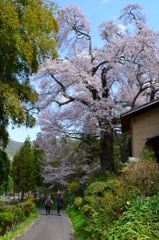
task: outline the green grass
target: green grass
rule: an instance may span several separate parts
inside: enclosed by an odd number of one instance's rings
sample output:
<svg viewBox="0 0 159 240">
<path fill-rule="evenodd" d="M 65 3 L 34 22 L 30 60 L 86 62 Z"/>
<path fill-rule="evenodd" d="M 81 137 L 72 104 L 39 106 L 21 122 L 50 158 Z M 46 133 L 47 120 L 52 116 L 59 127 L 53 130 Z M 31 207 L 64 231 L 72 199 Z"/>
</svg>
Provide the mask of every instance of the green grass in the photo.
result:
<svg viewBox="0 0 159 240">
<path fill-rule="evenodd" d="M 14 240 L 14 238 L 18 236 L 23 234 L 25 230 L 29 228 L 40 215 L 40 211 L 36 210 L 36 212 L 35 213 L 31 213 L 27 219 L 23 222 L 22 222 L 10 231 L 7 235 L 1 236 L 0 235 L 0 240 Z"/>
<path fill-rule="evenodd" d="M 75 240 L 83 240 L 85 239 L 90 240 L 90 238 L 87 231 L 84 230 L 86 222 L 86 218 L 80 210 L 76 210 L 72 209 L 71 210 L 67 210 L 67 213 L 72 223 L 74 231 L 74 234 Z"/>
</svg>

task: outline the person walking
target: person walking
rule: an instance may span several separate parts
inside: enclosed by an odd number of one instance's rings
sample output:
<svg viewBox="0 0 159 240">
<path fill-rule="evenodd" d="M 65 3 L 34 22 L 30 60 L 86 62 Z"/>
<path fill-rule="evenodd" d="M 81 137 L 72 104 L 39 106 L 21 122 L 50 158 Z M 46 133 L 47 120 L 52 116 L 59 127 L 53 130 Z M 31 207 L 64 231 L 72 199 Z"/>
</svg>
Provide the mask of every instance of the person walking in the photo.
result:
<svg viewBox="0 0 159 240">
<path fill-rule="evenodd" d="M 45 202 L 46 213 L 47 214 L 45 215 L 50 214 L 51 204 L 53 204 L 53 202 L 51 198 L 50 197 L 49 195 Z"/>
<path fill-rule="evenodd" d="M 57 198 L 57 205 L 58 215 L 61 216 L 61 212 L 63 204 L 63 199 L 60 193 Z"/>
</svg>

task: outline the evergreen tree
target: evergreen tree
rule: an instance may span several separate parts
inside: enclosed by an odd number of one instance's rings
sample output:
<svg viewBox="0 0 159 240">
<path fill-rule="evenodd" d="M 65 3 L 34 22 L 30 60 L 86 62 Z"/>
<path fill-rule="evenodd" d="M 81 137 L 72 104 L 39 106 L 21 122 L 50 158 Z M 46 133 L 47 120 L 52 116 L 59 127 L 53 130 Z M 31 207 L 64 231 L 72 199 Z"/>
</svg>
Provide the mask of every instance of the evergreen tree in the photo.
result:
<svg viewBox="0 0 159 240">
<path fill-rule="evenodd" d="M 42 149 L 38 149 L 38 145 L 35 143 L 33 147 L 33 152 L 35 161 L 36 171 L 36 186 L 34 190 L 34 196 L 36 199 L 36 194 L 38 189 L 43 190 L 41 189 L 45 188 L 45 184 L 43 183 L 44 179 L 43 175 L 44 171 L 44 166 L 46 165 L 45 154 L 44 150 Z"/>
<path fill-rule="evenodd" d="M 11 162 L 6 152 L 0 149 L 0 191 L 2 195 L 3 193 L 8 191 L 9 189 L 10 191 L 9 182 L 11 181 L 10 177 L 11 167 Z"/>
<path fill-rule="evenodd" d="M 14 156 L 12 166 L 12 175 L 14 183 L 14 189 L 22 192 L 21 199 L 22 201 L 24 198 L 24 193 L 31 190 L 35 190 L 34 189 L 36 185 L 36 179 L 37 173 L 34 155 L 29 138 L 27 138 L 24 143 L 19 152 Z"/>
</svg>

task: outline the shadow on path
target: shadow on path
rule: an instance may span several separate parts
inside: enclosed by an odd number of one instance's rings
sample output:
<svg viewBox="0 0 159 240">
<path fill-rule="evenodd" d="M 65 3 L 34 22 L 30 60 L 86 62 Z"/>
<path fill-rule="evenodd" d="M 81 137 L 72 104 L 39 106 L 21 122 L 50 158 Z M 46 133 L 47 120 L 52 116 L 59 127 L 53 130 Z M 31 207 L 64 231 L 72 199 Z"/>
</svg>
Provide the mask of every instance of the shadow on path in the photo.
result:
<svg viewBox="0 0 159 240">
<path fill-rule="evenodd" d="M 72 226 L 67 214 L 66 213 L 65 211 L 62 211 L 62 215 L 60 216 L 56 213 L 58 212 L 54 210 L 52 211 L 51 209 L 50 215 L 46 215 L 45 213 L 45 209 L 42 209 L 41 212 L 40 218 L 27 230 L 25 232 L 22 236 L 16 237 L 15 240 L 72 240 L 74 239 Z"/>
</svg>

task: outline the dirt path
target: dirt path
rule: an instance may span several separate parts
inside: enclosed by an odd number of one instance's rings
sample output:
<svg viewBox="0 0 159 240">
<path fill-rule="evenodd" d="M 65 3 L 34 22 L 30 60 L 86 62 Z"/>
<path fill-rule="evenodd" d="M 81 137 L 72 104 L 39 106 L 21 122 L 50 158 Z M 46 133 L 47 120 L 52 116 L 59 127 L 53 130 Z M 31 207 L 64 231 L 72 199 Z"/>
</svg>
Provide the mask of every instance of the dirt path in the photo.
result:
<svg viewBox="0 0 159 240">
<path fill-rule="evenodd" d="M 46 215 L 45 213 L 45 209 L 44 208 L 41 212 L 40 218 L 23 234 L 25 235 L 20 236 L 15 238 L 15 240 L 73 240 L 73 231 L 71 223 L 65 211 L 62 211 L 62 215 L 60 216 L 57 215 L 57 211 L 51 211 L 51 213 L 50 215 Z"/>
</svg>

